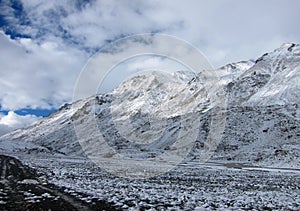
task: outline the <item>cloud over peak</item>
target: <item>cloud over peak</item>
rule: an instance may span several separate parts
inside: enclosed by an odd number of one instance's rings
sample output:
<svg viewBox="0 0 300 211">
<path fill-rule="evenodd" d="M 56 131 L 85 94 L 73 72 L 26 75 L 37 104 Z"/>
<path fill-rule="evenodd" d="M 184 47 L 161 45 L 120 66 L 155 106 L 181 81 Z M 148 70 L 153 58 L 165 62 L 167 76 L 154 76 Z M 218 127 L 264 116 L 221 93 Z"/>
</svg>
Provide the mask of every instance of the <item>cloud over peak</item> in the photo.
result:
<svg viewBox="0 0 300 211">
<path fill-rule="evenodd" d="M 17 114 L 13 111 L 9 111 L 7 115 L 4 115 L 0 113 L 0 136 L 15 129 L 23 127 L 28 125 L 38 120 L 40 118 L 34 115 L 26 115 L 22 116 Z"/>
</svg>

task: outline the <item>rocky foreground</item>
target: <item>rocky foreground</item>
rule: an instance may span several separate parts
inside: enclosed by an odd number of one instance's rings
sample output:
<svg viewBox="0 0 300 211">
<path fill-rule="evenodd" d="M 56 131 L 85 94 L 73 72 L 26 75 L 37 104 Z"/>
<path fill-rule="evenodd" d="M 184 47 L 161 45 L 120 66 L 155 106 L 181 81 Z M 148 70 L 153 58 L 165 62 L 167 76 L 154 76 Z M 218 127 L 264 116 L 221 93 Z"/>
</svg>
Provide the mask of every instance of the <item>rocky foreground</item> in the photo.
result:
<svg viewBox="0 0 300 211">
<path fill-rule="evenodd" d="M 32 169 L 27 166 L 24 166 L 20 161 L 13 157 L 0 155 L 1 172 L 0 187 L 0 209 L 9 211 L 12 210 L 116 210 L 110 205 L 100 200 L 94 199 L 89 199 L 83 194 L 71 194 L 65 191 L 65 189 L 56 186 L 47 182 L 47 178 L 43 174 L 38 174 Z"/>
</svg>

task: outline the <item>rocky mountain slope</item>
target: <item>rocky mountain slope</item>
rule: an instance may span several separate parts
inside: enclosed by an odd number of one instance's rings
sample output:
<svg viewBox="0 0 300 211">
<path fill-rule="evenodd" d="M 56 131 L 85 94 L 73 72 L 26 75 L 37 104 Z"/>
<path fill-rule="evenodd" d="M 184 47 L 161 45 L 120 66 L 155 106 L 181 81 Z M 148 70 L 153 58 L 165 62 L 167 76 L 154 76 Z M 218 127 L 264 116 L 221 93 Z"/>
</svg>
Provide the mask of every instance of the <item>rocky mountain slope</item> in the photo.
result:
<svg viewBox="0 0 300 211">
<path fill-rule="evenodd" d="M 95 131 L 89 131 L 90 120 L 86 114 L 90 112 L 95 114 L 97 125 L 109 145 L 120 153 L 130 157 L 154 157 L 164 152 L 179 137 L 190 137 L 188 130 L 179 134 L 181 127 L 179 119 L 193 125 L 193 121 L 200 121 L 199 125 L 195 128 L 197 135 L 197 140 L 188 157 L 193 160 L 199 159 L 206 146 L 206 139 L 209 134 L 214 105 L 205 89 L 203 75 L 186 72 L 167 73 L 154 72 L 136 76 L 122 84 L 110 94 L 98 95 L 76 102 L 72 105 L 67 104 L 51 115 L 26 128 L 20 129 L 0 137 L 0 152 L 7 154 L 19 154 L 49 156 L 73 156 L 86 157 L 78 142 L 73 123 L 78 124 L 93 138 Z M 221 141 L 211 159 L 220 162 L 239 162 L 253 165 L 300 168 L 299 160 L 300 154 L 300 46 L 293 44 L 284 44 L 273 52 L 265 54 L 255 61 L 249 61 L 229 64 L 214 71 L 220 78 L 215 85 L 217 90 L 224 90 L 227 98 L 226 123 Z M 96 147 L 84 149 L 85 152 L 94 151 Z"/>
</svg>

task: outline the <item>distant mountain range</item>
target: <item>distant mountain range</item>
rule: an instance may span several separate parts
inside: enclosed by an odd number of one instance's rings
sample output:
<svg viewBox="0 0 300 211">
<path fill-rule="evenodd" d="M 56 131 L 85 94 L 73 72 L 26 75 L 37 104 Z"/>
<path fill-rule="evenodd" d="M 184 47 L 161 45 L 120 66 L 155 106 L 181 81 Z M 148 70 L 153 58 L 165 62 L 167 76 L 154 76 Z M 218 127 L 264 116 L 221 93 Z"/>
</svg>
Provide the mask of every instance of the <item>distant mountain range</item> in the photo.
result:
<svg viewBox="0 0 300 211">
<path fill-rule="evenodd" d="M 205 148 L 206 138 L 210 130 L 211 111 L 213 106 L 205 89 L 201 73 L 183 72 L 170 73 L 153 72 L 133 77 L 108 94 L 101 94 L 69 104 L 64 105 L 58 111 L 28 127 L 17 130 L 0 137 L 0 153 L 21 156 L 46 156 L 86 157 L 77 139 L 73 123 L 82 125 L 91 140 L 94 136 L 94 132 L 89 130 L 90 119 L 86 115 L 89 111 L 94 111 L 98 127 L 108 144 L 117 151 L 127 156 L 140 158 L 155 156 L 163 152 L 172 145 L 178 134 L 180 128 L 179 119 L 189 121 L 191 116 L 199 115 L 200 125 L 196 142 L 188 157 L 191 160 L 198 160 Z M 248 165 L 277 167 L 300 168 L 300 44 L 283 44 L 280 48 L 265 54 L 256 60 L 252 60 L 229 64 L 214 71 L 219 78 L 215 86 L 225 91 L 227 101 L 226 124 L 221 141 L 210 161 L 244 163 Z M 143 139 L 144 143 L 137 143 L 129 140 L 134 138 Z M 151 126 L 150 123 L 159 120 L 168 122 Z M 96 147 L 92 149 L 84 149 L 85 151 L 96 150 Z M 180 136 L 188 135 L 184 133 Z M 188 96 L 192 93 L 192 97 Z"/>
</svg>

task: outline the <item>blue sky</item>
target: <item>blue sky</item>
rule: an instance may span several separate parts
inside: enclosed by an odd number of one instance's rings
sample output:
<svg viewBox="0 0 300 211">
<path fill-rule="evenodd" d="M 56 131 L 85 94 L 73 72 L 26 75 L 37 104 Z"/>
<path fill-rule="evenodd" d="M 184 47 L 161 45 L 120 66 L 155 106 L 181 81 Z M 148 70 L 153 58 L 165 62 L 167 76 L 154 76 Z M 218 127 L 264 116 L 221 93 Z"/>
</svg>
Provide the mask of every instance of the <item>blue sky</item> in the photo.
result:
<svg viewBox="0 0 300 211">
<path fill-rule="evenodd" d="M 27 0 L 0 0 L 0 135 L 17 128 L 27 125 L 52 112 L 65 103 L 71 101 L 75 82 L 80 72 L 90 57 L 106 43 L 128 35 L 151 32 L 155 33 L 159 32 L 176 36 L 189 42 L 199 49 L 216 68 L 231 62 L 257 58 L 265 52 L 271 51 L 286 42 L 300 43 L 300 30 L 298 21 L 300 17 L 300 0 L 268 0 L 264 1 L 254 0 L 239 1 L 235 0 L 188 0 L 184 1 L 176 0 L 148 0 L 143 1 L 135 0 L 94 0 L 90 1 L 76 0 L 55 0 L 49 1 Z M 140 60 L 136 61 L 138 64 L 157 64 L 157 59 L 145 58 L 144 63 Z M 110 81 L 105 81 L 109 87 Z"/>
</svg>

